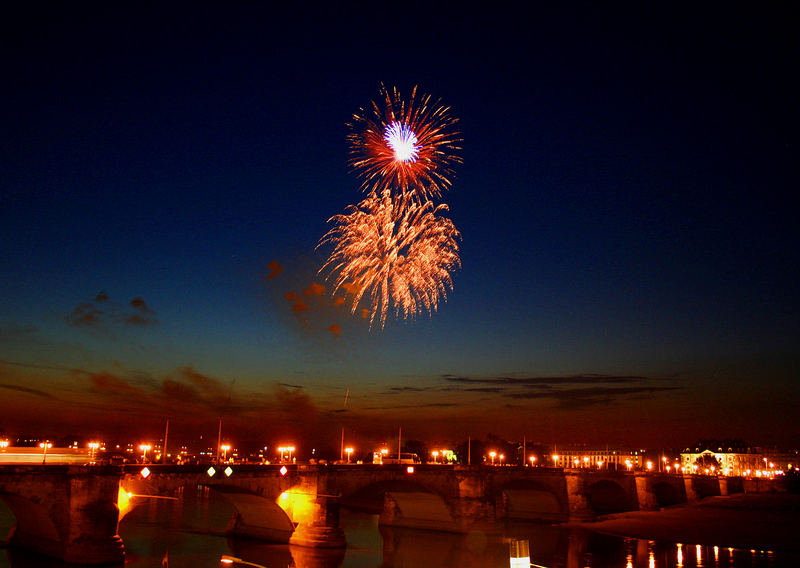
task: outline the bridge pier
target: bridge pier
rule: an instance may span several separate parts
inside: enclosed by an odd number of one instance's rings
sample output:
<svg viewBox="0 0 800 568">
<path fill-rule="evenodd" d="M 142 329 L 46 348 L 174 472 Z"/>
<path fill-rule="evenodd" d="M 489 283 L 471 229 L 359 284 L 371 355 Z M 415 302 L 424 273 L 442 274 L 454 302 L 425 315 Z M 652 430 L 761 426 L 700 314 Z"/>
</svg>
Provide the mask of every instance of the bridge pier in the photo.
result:
<svg viewBox="0 0 800 568">
<path fill-rule="evenodd" d="M 699 500 L 697 491 L 694 486 L 694 474 L 684 474 L 683 477 L 684 484 L 687 503 L 694 503 Z"/>
<path fill-rule="evenodd" d="M 566 488 L 568 504 L 568 516 L 569 520 L 581 521 L 594 519 L 595 515 L 588 498 L 587 485 L 586 487 L 587 480 L 585 476 L 575 472 L 565 472 L 564 475 L 566 483 Z"/>
<path fill-rule="evenodd" d="M 344 532 L 339 523 L 339 498 L 330 496 L 318 495 L 312 504 L 308 522 L 299 523 L 289 540 L 290 544 L 307 547 L 322 548 L 346 548 L 346 540 Z"/>
<path fill-rule="evenodd" d="M 645 473 L 636 473 L 634 478 L 635 482 L 636 497 L 639 510 L 646 511 L 659 509 L 658 501 L 653 486 L 653 480 L 652 476 Z"/>
</svg>

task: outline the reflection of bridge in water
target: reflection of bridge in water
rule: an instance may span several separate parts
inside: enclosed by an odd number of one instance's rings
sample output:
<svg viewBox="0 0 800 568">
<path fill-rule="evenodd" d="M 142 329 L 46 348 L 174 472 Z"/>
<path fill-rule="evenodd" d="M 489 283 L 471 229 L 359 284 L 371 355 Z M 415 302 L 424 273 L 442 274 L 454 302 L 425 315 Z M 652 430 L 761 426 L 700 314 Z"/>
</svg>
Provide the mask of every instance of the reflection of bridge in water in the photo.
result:
<svg viewBox="0 0 800 568">
<path fill-rule="evenodd" d="M 498 519 L 524 519 L 553 521 L 588 520 L 599 514 L 630 510 L 647 510 L 704 497 L 743 491 L 744 481 L 739 478 L 647 473 L 503 467 L 415 466 L 413 474 L 401 465 L 288 465 L 284 475 L 278 466 L 234 465 L 229 476 L 219 467 L 209 476 L 206 466 L 148 466 L 149 474 L 143 478 L 140 467 L 0 466 L 0 494 L 18 520 L 9 542 L 71 562 L 91 563 L 122 562 L 124 547 L 117 533 L 119 518 L 146 496 L 180 496 L 184 486 L 207 486 L 223 494 L 237 510 L 225 529 L 231 534 L 316 548 L 338 548 L 346 545 L 339 521 L 339 506 L 347 506 L 380 512 L 381 526 L 464 533 L 496 531 Z"/>
</svg>

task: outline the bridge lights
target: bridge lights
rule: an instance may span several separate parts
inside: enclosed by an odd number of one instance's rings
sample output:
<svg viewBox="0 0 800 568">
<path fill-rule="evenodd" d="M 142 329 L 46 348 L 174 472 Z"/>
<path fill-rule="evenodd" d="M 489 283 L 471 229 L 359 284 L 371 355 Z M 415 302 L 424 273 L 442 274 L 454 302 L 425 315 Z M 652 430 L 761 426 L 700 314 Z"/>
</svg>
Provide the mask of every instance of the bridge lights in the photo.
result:
<svg viewBox="0 0 800 568">
<path fill-rule="evenodd" d="M 597 465 L 598 469 L 601 469 L 603 465 L 604 462 L 601 460 L 597 462 Z"/>
<path fill-rule="evenodd" d="M 583 457 L 584 467 L 588 467 L 589 465 L 589 457 L 585 456 Z"/>
</svg>

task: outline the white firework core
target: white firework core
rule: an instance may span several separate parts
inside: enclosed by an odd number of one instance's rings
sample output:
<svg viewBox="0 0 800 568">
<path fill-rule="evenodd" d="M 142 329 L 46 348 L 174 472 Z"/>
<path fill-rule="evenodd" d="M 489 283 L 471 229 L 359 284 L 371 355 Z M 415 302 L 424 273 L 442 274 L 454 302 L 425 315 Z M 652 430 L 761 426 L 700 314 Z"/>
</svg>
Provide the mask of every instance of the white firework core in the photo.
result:
<svg viewBox="0 0 800 568">
<path fill-rule="evenodd" d="M 395 121 L 388 126 L 385 133 L 384 138 L 393 151 L 396 160 L 400 162 L 416 162 L 419 151 L 417 135 L 405 124 Z"/>
</svg>

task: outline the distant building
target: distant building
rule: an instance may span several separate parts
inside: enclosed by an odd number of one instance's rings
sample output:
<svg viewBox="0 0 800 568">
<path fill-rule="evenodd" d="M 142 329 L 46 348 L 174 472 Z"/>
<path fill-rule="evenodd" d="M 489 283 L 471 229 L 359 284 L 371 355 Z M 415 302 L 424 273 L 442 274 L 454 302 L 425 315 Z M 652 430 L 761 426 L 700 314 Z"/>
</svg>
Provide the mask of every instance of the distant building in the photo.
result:
<svg viewBox="0 0 800 568">
<path fill-rule="evenodd" d="M 548 458 L 548 464 L 541 464 L 562 468 L 585 468 L 623 470 L 630 469 L 642 469 L 645 463 L 644 458 L 646 452 L 642 449 L 633 450 L 624 448 L 570 447 L 557 447 Z"/>
<path fill-rule="evenodd" d="M 685 448 L 681 455 L 681 463 L 683 471 L 691 473 L 713 473 L 737 476 L 748 476 L 764 467 L 764 457 L 757 448 L 748 446 L 742 440 L 700 440 L 694 446 Z"/>
</svg>

